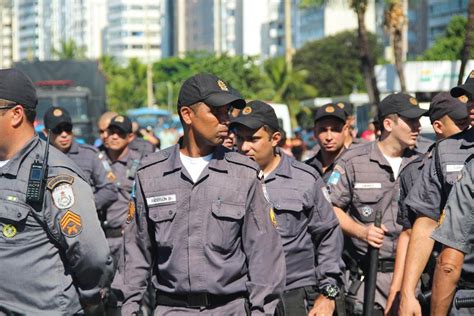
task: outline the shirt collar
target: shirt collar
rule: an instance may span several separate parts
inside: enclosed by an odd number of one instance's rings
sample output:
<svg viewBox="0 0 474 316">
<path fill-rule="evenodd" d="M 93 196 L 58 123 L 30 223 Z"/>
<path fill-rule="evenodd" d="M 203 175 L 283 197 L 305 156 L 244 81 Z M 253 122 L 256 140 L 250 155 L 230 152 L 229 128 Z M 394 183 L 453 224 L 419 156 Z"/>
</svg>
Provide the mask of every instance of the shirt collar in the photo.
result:
<svg viewBox="0 0 474 316">
<path fill-rule="evenodd" d="M 39 139 L 38 135 L 36 135 L 30 139 L 21 150 L 17 152 L 4 167 L 0 169 L 0 173 L 14 175 L 16 176 L 22 163 L 27 155 L 39 145 Z M 40 159 L 44 159 L 43 158 L 44 153 L 40 153 Z"/>
</svg>

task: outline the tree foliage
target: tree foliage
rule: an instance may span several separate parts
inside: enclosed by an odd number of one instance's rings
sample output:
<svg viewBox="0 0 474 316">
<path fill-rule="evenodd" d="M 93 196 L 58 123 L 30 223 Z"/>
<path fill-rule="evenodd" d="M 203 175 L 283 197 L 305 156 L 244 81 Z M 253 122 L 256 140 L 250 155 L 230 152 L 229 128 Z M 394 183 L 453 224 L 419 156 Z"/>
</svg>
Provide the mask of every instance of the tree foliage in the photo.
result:
<svg viewBox="0 0 474 316">
<path fill-rule="evenodd" d="M 183 58 L 173 57 L 163 59 L 153 64 L 153 78 L 155 99 L 158 105 L 167 105 L 169 89 L 171 86 L 173 98 L 173 110 L 177 100 L 179 89 L 184 81 L 192 75 L 200 73 L 209 73 L 214 74 L 224 79 L 247 99 L 256 99 L 293 104 L 303 99 L 316 96 L 316 89 L 305 82 L 309 72 L 302 69 L 288 71 L 282 57 L 266 61 L 262 66 L 256 57 L 222 55 L 218 57 L 209 53 L 193 52 Z M 112 56 L 101 57 L 101 66 L 106 76 L 108 82 L 107 86 L 108 104 L 111 110 L 122 112 L 130 108 L 143 107 L 146 103 L 146 65 L 135 59 L 131 59 L 126 66 L 119 65 Z"/>
<path fill-rule="evenodd" d="M 84 59 L 86 58 L 85 54 L 86 50 L 84 46 L 78 46 L 76 42 L 74 40 L 70 39 L 65 41 L 61 41 L 60 46 L 59 48 L 53 48 L 52 53 L 55 57 L 61 60 L 71 60 L 76 59 L 74 60 Z"/>
<path fill-rule="evenodd" d="M 465 37 L 465 31 L 467 22 L 467 18 L 463 16 L 454 16 L 451 20 L 447 27 L 443 36 L 438 37 L 432 47 L 425 51 L 419 59 L 420 60 L 456 60 L 460 59 L 462 49 Z M 470 58 L 474 58 L 474 51 L 471 51 Z"/>
<path fill-rule="evenodd" d="M 308 75 L 307 82 L 318 89 L 318 96 L 326 96 L 345 95 L 349 94 L 354 90 L 365 91 L 365 85 L 363 75 L 361 71 L 361 61 L 359 57 L 358 37 L 356 31 L 347 31 L 315 41 L 309 42 L 296 52 L 293 60 L 295 69 L 308 69 Z M 371 34 L 369 37 L 370 46 L 377 59 L 382 57 L 382 48 L 377 43 L 376 36 Z"/>
</svg>

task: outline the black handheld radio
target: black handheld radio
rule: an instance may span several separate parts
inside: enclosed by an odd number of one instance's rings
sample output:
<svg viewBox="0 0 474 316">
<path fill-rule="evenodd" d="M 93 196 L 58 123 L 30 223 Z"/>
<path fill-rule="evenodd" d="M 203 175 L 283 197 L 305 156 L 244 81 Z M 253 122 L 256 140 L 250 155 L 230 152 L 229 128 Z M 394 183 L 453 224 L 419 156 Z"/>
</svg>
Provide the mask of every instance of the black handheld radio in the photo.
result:
<svg viewBox="0 0 474 316">
<path fill-rule="evenodd" d="M 40 211 L 42 205 L 45 191 L 46 179 L 48 175 L 48 166 L 47 166 L 49 150 L 50 132 L 49 132 L 47 137 L 44 155 L 43 156 L 43 161 L 39 161 L 39 155 L 37 155 L 32 165 L 31 166 L 28 180 L 26 196 L 26 202 L 30 205 L 38 206 Z"/>
</svg>

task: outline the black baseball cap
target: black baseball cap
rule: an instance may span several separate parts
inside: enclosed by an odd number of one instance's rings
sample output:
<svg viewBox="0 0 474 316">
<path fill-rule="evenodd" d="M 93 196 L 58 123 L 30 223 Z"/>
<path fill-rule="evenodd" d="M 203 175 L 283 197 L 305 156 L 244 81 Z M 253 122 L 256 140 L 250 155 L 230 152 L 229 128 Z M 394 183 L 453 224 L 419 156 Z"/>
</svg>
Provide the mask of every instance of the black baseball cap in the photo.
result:
<svg viewBox="0 0 474 316">
<path fill-rule="evenodd" d="M 334 117 L 339 119 L 345 122 L 347 118 L 348 114 L 337 104 L 335 104 L 330 103 L 324 105 L 317 109 L 316 114 L 315 112 L 314 120 L 315 122 L 325 117 Z"/>
<path fill-rule="evenodd" d="M 231 127 L 235 127 L 235 125 L 240 124 L 245 126 L 253 130 L 258 129 L 265 125 L 269 126 L 271 128 L 276 131 L 280 130 L 277 117 L 274 110 L 270 105 L 266 103 L 261 101 L 256 100 L 248 102 L 246 106 L 239 112 L 238 116 L 231 120 Z"/>
<path fill-rule="evenodd" d="M 117 115 L 111 119 L 111 121 L 108 126 L 108 128 L 115 127 L 126 133 L 132 133 L 132 123 L 130 119 L 126 116 L 121 115 Z"/>
<path fill-rule="evenodd" d="M 354 115 L 354 107 L 352 103 L 348 102 L 344 102 L 340 101 L 342 102 L 337 102 L 336 105 L 342 109 L 343 109 L 346 115 L 346 116 L 350 116 Z"/>
<path fill-rule="evenodd" d="M 0 99 L 16 102 L 14 103 L 22 105 L 26 108 L 35 109 L 37 104 L 37 97 L 36 90 L 30 78 L 25 75 L 24 73 L 17 69 L 13 68 L 7 69 L 0 69 Z"/>
<path fill-rule="evenodd" d="M 461 96 L 466 95 L 471 98 L 474 98 L 474 69 L 473 72 L 472 70 L 464 83 L 464 84 L 452 88 L 450 92 L 452 96 L 456 98 Z"/>
<path fill-rule="evenodd" d="M 207 74 L 198 74 L 187 79 L 183 84 L 180 90 L 178 98 L 178 108 L 182 106 L 189 106 L 199 102 L 203 102 L 210 106 L 217 107 L 227 105 L 231 105 L 235 108 L 241 108 L 245 107 L 245 100 L 237 95 L 230 88 L 226 83 L 215 75 Z"/>
<path fill-rule="evenodd" d="M 458 98 L 452 97 L 450 93 L 446 92 L 439 93 L 432 99 L 428 113 L 430 118 L 431 123 L 447 115 L 454 120 L 458 120 L 467 119 L 469 115 L 466 103 L 461 102 Z"/>
<path fill-rule="evenodd" d="M 407 94 L 401 93 L 397 93 L 395 94 L 391 94 L 382 100 L 379 105 L 379 109 L 378 113 L 381 118 L 389 114 L 398 114 L 402 116 L 407 118 L 412 119 L 418 118 L 426 114 L 426 110 L 420 108 L 417 99 Z"/>
<path fill-rule="evenodd" d="M 45 113 L 43 118 L 45 127 L 47 129 L 52 130 L 62 124 L 66 124 L 72 126 L 72 120 L 70 115 L 66 109 L 59 107 L 50 107 Z"/>
</svg>

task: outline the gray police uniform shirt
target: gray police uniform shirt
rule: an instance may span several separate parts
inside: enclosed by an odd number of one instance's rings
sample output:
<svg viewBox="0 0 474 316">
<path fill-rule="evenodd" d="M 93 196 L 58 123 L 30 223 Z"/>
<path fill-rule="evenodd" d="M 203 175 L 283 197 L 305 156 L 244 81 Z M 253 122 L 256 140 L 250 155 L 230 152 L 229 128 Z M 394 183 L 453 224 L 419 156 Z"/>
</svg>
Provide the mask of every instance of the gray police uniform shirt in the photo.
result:
<svg viewBox="0 0 474 316">
<path fill-rule="evenodd" d="M 357 223 L 368 226 L 374 223 L 376 210 L 382 211 L 382 224 L 389 230 L 385 235 L 383 244 L 379 252 L 379 259 L 395 258 L 397 240 L 402 228 L 396 221 L 398 211 L 399 189 L 399 177 L 395 179 L 390 165 L 383 155 L 376 141 L 358 146 L 344 153 L 335 167 L 329 184 L 331 188 L 331 200 L 334 205 L 346 211 Z M 355 238 L 351 238 L 354 249 L 350 249 L 360 258 L 366 255 L 368 248 L 368 243 Z M 418 157 L 416 153 L 407 149 L 402 158 L 400 172 L 413 160 Z"/>
<path fill-rule="evenodd" d="M 417 158 L 408 164 L 400 174 L 399 176 L 400 180 L 400 188 L 399 207 L 399 211 L 397 217 L 397 223 L 401 225 L 405 229 L 412 229 L 413 224 L 416 219 L 416 213 L 406 206 L 405 202 L 406 198 L 418 179 L 421 175 L 423 167 L 428 163 L 431 158 L 431 153 L 433 146 L 431 146 L 428 150 L 426 154 Z"/>
<path fill-rule="evenodd" d="M 440 219 L 440 224 L 432 235 L 433 239 L 449 247 L 459 250 L 467 255 L 466 259 L 472 260 L 465 260 L 463 267 L 462 278 L 471 282 L 474 278 L 474 255 L 472 249 L 474 242 L 474 188 L 473 184 L 474 174 L 473 160 L 470 160 L 469 164 L 465 167 L 449 196 L 443 215 Z"/>
<path fill-rule="evenodd" d="M 277 168 L 264 178 L 265 188 L 272 205 L 276 218 L 275 224 L 282 239 L 286 260 L 286 286 L 285 290 L 289 290 L 307 286 L 334 284 L 339 286 L 343 285 L 343 272 L 344 264 L 342 260 L 342 253 L 344 241 L 342 231 L 329 199 L 329 194 L 323 180 L 311 167 L 288 156 L 280 151 L 281 160 Z"/>
<path fill-rule="evenodd" d="M 113 162 L 106 156 L 102 158 L 107 160 L 114 175 L 109 175 L 109 179 L 116 187 L 118 191 L 118 198 L 107 208 L 106 219 L 107 223 L 106 227 L 114 229 L 124 227 L 126 222 L 129 201 L 134 179 L 142 156 L 142 154 L 134 150 L 128 149 L 128 153 L 117 160 Z"/>
<path fill-rule="evenodd" d="M 88 183 L 91 185 L 94 191 L 94 198 L 97 209 L 104 210 L 114 202 L 117 200 L 117 189 L 113 183 L 107 180 L 107 173 L 102 162 L 99 158 L 99 152 L 95 147 L 84 144 L 78 144 L 77 142 L 73 142 L 70 149 L 67 153 L 67 156 L 72 160 L 80 167 L 84 174 Z"/>
<path fill-rule="evenodd" d="M 0 168 L 0 252 L 1 256 L 0 283 L 0 306 L 7 310 L 30 315 L 70 315 L 80 312 L 82 308 L 79 299 L 86 303 L 97 303 L 100 297 L 99 290 L 109 285 L 113 274 L 112 260 L 109 254 L 109 249 L 99 223 L 90 186 L 83 179 L 82 173 L 70 159 L 51 146 L 49 150 L 47 187 L 42 209 L 39 213 L 26 203 L 26 192 L 31 164 L 37 156 L 42 159 L 46 143 L 35 136 L 5 165 Z M 47 226 L 49 231 L 56 241 L 53 242 L 46 232 L 43 224 Z"/>
<path fill-rule="evenodd" d="M 323 171 L 323 166 L 321 156 L 321 148 L 318 144 L 316 147 L 315 145 L 316 154 L 311 158 L 305 161 L 306 164 L 311 166 L 312 167 L 317 170 L 318 174 L 322 177 L 325 183 L 328 183 L 328 181 L 336 163 L 338 158 L 331 164 L 329 165 L 325 171 Z M 343 149 L 339 156 L 340 157 L 346 149 Z"/>
<path fill-rule="evenodd" d="M 445 205 L 447 197 L 453 184 L 454 184 L 468 157 L 474 153 L 474 128 L 471 128 L 441 141 L 437 145 L 438 149 L 433 149 L 432 153 L 432 157 L 428 164 L 423 168 L 421 178 L 420 176 L 413 188 L 409 193 L 406 199 L 405 204 L 418 215 L 426 216 L 434 220 L 438 220 L 441 212 Z M 436 171 L 436 164 L 441 167 L 441 178 Z M 435 151 L 438 150 L 440 160 L 438 163 Z"/>
<path fill-rule="evenodd" d="M 129 222 L 125 231 L 125 300 L 122 312 L 127 315 L 138 310 L 140 301 L 146 289 L 150 271 L 154 271 L 153 284 L 155 288 L 164 292 L 182 294 L 203 292 L 220 295 L 248 292 L 252 313 L 272 314 L 285 285 L 285 263 L 281 240 L 270 219 L 270 206 L 264 197 L 261 183 L 257 178 L 258 166 L 245 156 L 227 150 L 221 146 L 217 147 L 211 160 L 195 184 L 181 162 L 179 154 L 179 144 L 145 157 L 137 175 L 134 196 L 135 208 L 129 210 Z"/>
<path fill-rule="evenodd" d="M 474 164 L 471 159 L 460 175 L 449 196 L 444 213 L 440 220 L 440 224 L 435 230 L 432 235 L 433 239 L 447 246 L 458 250 L 462 252 L 466 255 L 462 269 L 461 276 L 454 299 L 454 300 L 461 299 L 472 298 L 474 294 L 474 254 L 471 247 L 474 243 L 474 188 L 473 184 L 474 174 Z M 454 303 L 450 311 L 449 315 L 474 315 L 474 308 L 456 308 Z"/>
<path fill-rule="evenodd" d="M 135 137 L 129 145 L 129 149 L 140 152 L 143 156 L 150 154 L 156 151 L 156 147 L 154 145 L 140 137 Z"/>
</svg>

